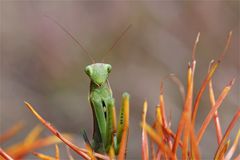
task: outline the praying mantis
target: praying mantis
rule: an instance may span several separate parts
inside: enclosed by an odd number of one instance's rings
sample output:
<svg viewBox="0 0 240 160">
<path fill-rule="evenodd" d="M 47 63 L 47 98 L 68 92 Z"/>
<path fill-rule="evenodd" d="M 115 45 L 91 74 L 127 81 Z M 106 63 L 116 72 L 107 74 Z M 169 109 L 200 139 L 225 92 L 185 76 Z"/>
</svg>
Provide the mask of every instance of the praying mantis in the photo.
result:
<svg viewBox="0 0 240 160">
<path fill-rule="evenodd" d="M 75 37 L 62 25 L 55 20 L 50 17 L 49 18 L 55 23 L 76 42 L 84 52 L 91 60 L 93 63 L 85 67 L 85 72 L 90 80 L 90 90 L 88 98 L 90 102 L 91 107 L 93 116 L 93 124 L 94 130 L 93 132 L 92 143 L 88 140 L 87 135 L 85 131 L 81 132 L 85 141 L 95 152 L 104 153 L 109 153 L 111 148 L 113 152 L 114 150 L 114 155 L 118 155 L 122 141 L 124 132 L 125 134 L 124 138 L 127 139 L 128 128 L 129 118 L 129 95 L 127 92 L 123 93 L 122 98 L 122 105 L 120 110 L 120 114 L 118 124 L 117 126 L 116 121 L 115 101 L 113 97 L 112 91 L 108 79 L 109 75 L 113 67 L 109 64 L 103 63 L 96 63 L 87 51 Z M 120 37 L 114 43 L 107 53 L 110 53 L 131 26 L 130 24 L 122 33 Z"/>
</svg>

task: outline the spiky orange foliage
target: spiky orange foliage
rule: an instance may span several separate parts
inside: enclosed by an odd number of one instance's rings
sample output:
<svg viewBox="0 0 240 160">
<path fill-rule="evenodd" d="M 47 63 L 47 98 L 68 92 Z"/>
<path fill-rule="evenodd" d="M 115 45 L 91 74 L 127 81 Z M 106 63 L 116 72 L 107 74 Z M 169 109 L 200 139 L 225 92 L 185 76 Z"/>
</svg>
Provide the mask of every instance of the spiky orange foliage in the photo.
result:
<svg viewBox="0 0 240 160">
<path fill-rule="evenodd" d="M 74 151 L 85 159 L 92 159 L 88 156 L 89 152 L 90 151 L 84 151 L 80 148 L 74 144 L 66 138 L 65 137 L 65 136 L 61 134 L 58 130 L 49 123 L 35 111 L 35 109 L 27 102 L 25 102 L 26 107 L 30 110 L 43 125 L 53 133 L 56 137 L 67 145 Z M 109 158 L 104 156 L 105 155 L 95 154 L 95 156 L 99 156 L 100 155 L 99 159 L 100 158 L 107 159 Z"/>
<path fill-rule="evenodd" d="M 34 155 L 40 159 L 43 160 L 60 160 L 60 154 L 59 150 L 58 145 L 55 145 L 55 157 L 50 156 L 43 154 L 35 152 L 33 152 L 33 156 Z"/>
<path fill-rule="evenodd" d="M 74 144 L 63 135 L 54 127 L 41 116 L 37 113 L 35 109 L 27 102 L 25 102 L 26 107 L 31 111 L 40 122 L 60 140 L 68 146 L 79 155 L 83 158 L 88 160 L 93 159 L 105 159 L 103 160 L 113 159 L 115 158 L 114 151 L 115 150 L 109 150 L 113 152 L 109 153 L 109 156 L 93 152 L 92 148 L 87 144 L 86 145 L 86 149 L 82 148 L 79 147 Z M 122 109 L 124 115 L 122 132 L 122 136 L 119 149 L 118 159 L 121 160 L 125 159 L 126 153 L 127 143 L 128 139 L 129 119 L 129 97 L 127 96 L 126 95 L 123 99 L 123 104 L 121 109 Z M 45 156 L 47 155 L 37 154 L 39 156 Z M 117 119 L 114 119 L 114 124 L 116 120 Z"/>
<path fill-rule="evenodd" d="M 12 127 L 0 135 L 0 143 L 4 143 L 2 142 L 6 141 L 17 134 L 24 126 L 23 122 L 19 122 L 17 123 Z"/>
<path fill-rule="evenodd" d="M 14 159 L 1 148 L 0 149 L 0 153 L 1 157 L 5 159 L 6 160 L 12 160 Z"/>
<path fill-rule="evenodd" d="M 218 112 L 217 110 L 214 114 L 214 120 L 216 131 L 217 136 L 218 144 L 220 144 L 222 137 L 222 131 L 219 118 L 218 113 Z M 209 83 L 209 96 L 212 108 L 214 106 L 216 102 L 215 101 L 215 97 L 213 89 L 212 80 L 210 80 Z M 209 67 L 210 70 L 211 66 L 214 62 L 215 61 L 211 61 Z"/>
<path fill-rule="evenodd" d="M 170 76 L 173 81 L 177 84 L 184 101 L 183 111 L 182 111 L 176 133 L 173 132 L 170 125 L 171 121 L 166 118 L 163 87 L 163 82 L 161 82 L 159 101 L 159 105 L 156 106 L 154 123 L 150 126 L 147 122 L 147 101 L 144 101 L 141 126 L 142 128 L 142 158 L 145 160 L 151 159 L 156 160 L 160 159 L 194 159 L 198 160 L 202 158 L 199 149 L 201 140 L 211 120 L 213 120 L 215 125 L 218 145 L 219 144 L 213 159 L 220 159 L 231 160 L 236 152 L 240 137 L 240 128 L 232 144 L 230 143 L 229 136 L 232 130 L 236 125 L 240 117 L 240 106 L 225 132 L 223 134 L 220 122 L 220 118 L 218 114 L 218 110 L 222 103 L 229 93 L 234 83 L 234 79 L 229 82 L 223 89 L 219 96 L 215 100 L 215 96 L 212 83 L 212 78 L 215 72 L 227 51 L 230 45 L 232 33 L 231 31 L 228 36 L 226 46 L 217 61 L 211 61 L 210 63 L 208 72 L 199 90 L 195 100 L 193 96 L 195 67 L 196 65 L 195 54 L 200 35 L 200 33 L 198 33 L 192 52 L 192 61 L 188 64 L 187 75 L 187 82 L 186 93 L 182 84 L 176 76 L 172 74 Z M 126 96 L 123 101 L 122 109 L 124 116 L 122 130 L 122 138 L 120 143 L 119 154 L 118 156 L 115 155 L 113 147 L 111 145 L 108 155 L 104 155 L 94 152 L 89 144 L 85 144 L 85 148 L 81 148 L 72 143 L 72 140 L 68 138 L 66 134 L 62 134 L 41 116 L 36 111 L 29 103 L 25 102 L 26 106 L 33 114 L 54 136 L 39 138 L 39 135 L 42 130 L 40 126 L 35 127 L 23 141 L 8 148 L 4 149 L 0 148 L 0 160 L 2 158 L 7 160 L 20 159 L 32 152 L 38 158 L 44 160 L 60 160 L 60 152 L 57 144 L 55 147 L 56 152 L 55 156 L 50 156 L 32 151 L 36 149 L 48 145 L 63 142 L 68 146 L 67 149 L 69 160 L 74 160 L 70 152 L 70 149 L 86 160 L 102 159 L 107 160 L 117 159 L 122 160 L 126 159 L 126 152 L 128 139 L 129 121 L 129 100 Z M 201 125 L 200 129 L 196 132 L 195 127 L 195 122 L 198 111 L 200 101 L 207 86 L 209 86 L 209 97 L 211 104 L 211 108 Z M 0 136 L 0 141 L 1 143 L 16 135 L 22 127 L 21 122 Z M 117 129 L 115 107 L 113 113 L 113 125 L 114 133 L 120 132 Z M 181 153 L 181 157 L 179 158 L 177 153 L 180 149 Z M 236 160 L 240 160 L 240 153 L 235 158 Z"/>
<path fill-rule="evenodd" d="M 149 156 L 148 141 L 148 139 L 147 134 L 145 130 L 142 130 L 142 158 L 143 160 L 147 160 Z M 142 121 L 142 122 L 144 126 L 146 122 L 147 106 L 147 102 L 145 101 L 143 106 Z"/>
<path fill-rule="evenodd" d="M 61 141 L 57 138 L 54 136 L 49 136 L 42 138 L 39 137 L 41 132 L 43 128 L 40 126 L 36 126 L 36 127 L 32 129 L 28 135 L 26 136 L 24 140 L 18 143 L 12 145 L 4 149 L 5 150 L 1 149 L 0 152 L 2 157 L 6 159 L 21 159 L 33 151 L 39 148 L 53 144 L 61 143 L 63 141 Z M 9 137 L 7 138 L 2 138 L 2 143 L 4 142 L 11 137 L 19 132 L 23 125 L 23 123 L 17 123 L 17 124 L 4 133 L 2 137 Z M 71 136 L 67 134 L 63 134 L 67 137 L 71 138 Z M 8 158 L 6 157 L 7 155 L 12 158 Z M 0 158 L 1 160 L 2 158 L 0 156 Z M 20 126 L 21 124 L 21 128 Z"/>
<path fill-rule="evenodd" d="M 187 84 L 186 95 L 184 99 L 184 105 L 182 113 L 179 122 L 176 133 L 171 130 L 168 124 L 165 114 L 165 109 L 163 91 L 163 87 L 161 87 L 160 96 L 160 109 L 156 109 L 156 119 L 152 126 L 148 125 L 146 121 L 146 117 L 143 118 L 141 125 L 143 129 L 143 133 L 148 133 L 144 137 L 142 143 L 142 148 L 147 148 L 149 144 L 145 141 L 150 136 L 151 152 L 153 159 L 197 159 L 201 159 L 201 155 L 199 149 L 199 145 L 204 134 L 211 120 L 214 120 L 216 129 L 217 140 L 219 145 L 215 155 L 214 159 L 231 159 L 234 154 L 236 150 L 240 135 L 240 129 L 230 149 L 230 141 L 228 141 L 228 136 L 238 120 L 240 116 L 240 108 L 239 108 L 224 135 L 222 137 L 222 131 L 218 114 L 218 109 L 221 105 L 224 99 L 226 98 L 234 83 L 234 79 L 229 82 L 224 88 L 218 98 L 215 101 L 215 97 L 212 85 L 212 78 L 215 72 L 227 51 L 229 47 L 231 39 L 232 33 L 231 31 L 228 36 L 226 45 L 224 50 L 220 56 L 217 61 L 211 61 L 210 65 L 209 70 L 199 90 L 195 101 L 193 101 L 194 97 L 193 96 L 194 78 L 196 62 L 195 57 L 195 53 L 196 49 L 199 39 L 200 34 L 198 34 L 193 48 L 192 58 L 192 62 L 188 64 L 187 77 Z M 212 106 L 208 114 L 202 123 L 199 131 L 195 135 L 195 122 L 198 111 L 200 101 L 205 89 L 209 84 L 209 94 L 211 105 Z M 181 93 L 185 93 L 182 88 L 181 83 L 178 83 Z M 180 149 L 182 154 L 181 158 L 178 157 L 177 152 Z M 155 143 L 159 149 L 156 153 L 153 143 Z M 149 159 L 145 153 L 143 159 Z M 146 106 L 143 112 L 144 114 L 146 111 Z M 156 127 L 158 125 L 161 127 Z"/>
</svg>

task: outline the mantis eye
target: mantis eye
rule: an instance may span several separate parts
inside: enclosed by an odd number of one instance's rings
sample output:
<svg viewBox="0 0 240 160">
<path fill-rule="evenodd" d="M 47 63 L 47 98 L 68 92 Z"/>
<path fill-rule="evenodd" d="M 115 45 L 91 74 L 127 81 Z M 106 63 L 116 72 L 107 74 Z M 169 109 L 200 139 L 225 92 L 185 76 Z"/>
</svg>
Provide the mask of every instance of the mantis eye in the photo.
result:
<svg viewBox="0 0 240 160">
<path fill-rule="evenodd" d="M 107 67 L 108 74 L 109 73 L 110 73 L 112 69 L 112 66 L 108 64 L 106 67 Z"/>
<path fill-rule="evenodd" d="M 90 76 L 92 74 L 92 70 L 89 66 L 85 68 L 85 73 Z"/>
</svg>

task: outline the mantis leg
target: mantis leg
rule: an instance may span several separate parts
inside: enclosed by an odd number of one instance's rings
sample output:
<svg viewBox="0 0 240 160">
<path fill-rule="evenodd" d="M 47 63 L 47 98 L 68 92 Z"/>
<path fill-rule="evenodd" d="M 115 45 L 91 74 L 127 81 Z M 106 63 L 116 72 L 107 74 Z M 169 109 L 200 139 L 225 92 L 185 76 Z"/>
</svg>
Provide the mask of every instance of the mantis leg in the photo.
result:
<svg viewBox="0 0 240 160">
<path fill-rule="evenodd" d="M 94 96 L 90 98 L 90 100 L 94 117 L 94 127 L 93 142 L 92 146 L 95 152 L 96 151 L 101 152 L 105 152 L 105 146 L 104 142 L 106 142 L 106 121 L 104 111 L 104 107 L 101 98 L 96 97 L 98 96 Z"/>
<path fill-rule="evenodd" d="M 108 152 L 111 146 L 112 145 L 114 132 L 116 132 L 116 123 L 115 125 L 116 121 L 115 108 L 114 100 L 115 99 L 111 98 L 109 99 L 108 99 L 106 103 L 107 109 L 107 121 L 106 140 L 105 147 L 107 152 Z"/>
</svg>

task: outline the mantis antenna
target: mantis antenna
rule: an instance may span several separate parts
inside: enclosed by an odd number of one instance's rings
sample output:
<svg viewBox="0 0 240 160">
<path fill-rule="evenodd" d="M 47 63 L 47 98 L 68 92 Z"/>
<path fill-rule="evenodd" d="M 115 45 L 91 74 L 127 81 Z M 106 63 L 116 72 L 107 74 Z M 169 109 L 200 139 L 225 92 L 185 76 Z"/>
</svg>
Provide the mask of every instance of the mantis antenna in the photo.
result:
<svg viewBox="0 0 240 160">
<path fill-rule="evenodd" d="M 131 28 L 132 24 L 129 24 L 125 30 L 123 30 L 123 31 L 119 37 L 113 44 L 110 48 L 105 54 L 102 60 L 102 62 L 103 62 L 105 58 L 106 58 L 109 53 L 111 53 L 112 50 L 118 43 L 123 37 L 127 31 Z"/>
<path fill-rule="evenodd" d="M 52 17 L 45 15 L 44 17 L 48 18 L 49 19 L 62 29 L 65 33 L 69 35 L 80 47 L 89 58 L 92 62 L 93 63 L 95 63 L 95 60 L 91 57 L 89 53 L 83 46 L 73 35 L 73 34 L 70 33 L 64 26 L 54 19 Z"/>
</svg>

